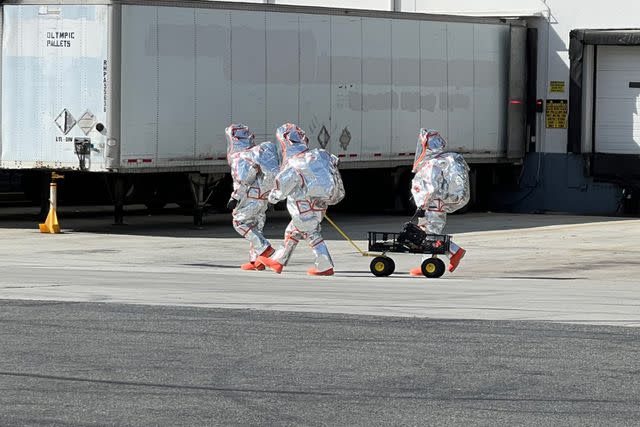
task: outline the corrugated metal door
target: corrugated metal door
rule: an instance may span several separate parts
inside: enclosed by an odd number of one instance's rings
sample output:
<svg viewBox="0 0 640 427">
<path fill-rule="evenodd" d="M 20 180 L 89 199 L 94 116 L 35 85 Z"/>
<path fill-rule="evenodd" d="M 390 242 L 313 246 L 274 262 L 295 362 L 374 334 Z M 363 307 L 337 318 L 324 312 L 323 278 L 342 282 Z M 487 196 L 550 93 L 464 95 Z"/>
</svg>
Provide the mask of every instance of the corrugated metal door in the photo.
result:
<svg viewBox="0 0 640 427">
<path fill-rule="evenodd" d="M 612 46 L 597 46 L 595 125 L 595 151 L 601 153 L 628 154 L 640 154 L 640 47 Z"/>
</svg>

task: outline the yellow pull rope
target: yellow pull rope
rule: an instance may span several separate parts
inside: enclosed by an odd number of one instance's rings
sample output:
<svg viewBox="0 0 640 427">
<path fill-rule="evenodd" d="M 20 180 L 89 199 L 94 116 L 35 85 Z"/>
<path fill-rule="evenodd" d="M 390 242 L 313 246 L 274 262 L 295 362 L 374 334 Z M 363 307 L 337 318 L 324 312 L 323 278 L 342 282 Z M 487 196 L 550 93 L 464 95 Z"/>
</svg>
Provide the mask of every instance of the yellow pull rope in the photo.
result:
<svg viewBox="0 0 640 427">
<path fill-rule="evenodd" d="M 338 226 L 335 222 L 330 219 L 328 215 L 325 213 L 324 217 L 350 244 L 363 256 L 371 256 L 370 254 L 366 252 L 361 250 Z"/>
</svg>

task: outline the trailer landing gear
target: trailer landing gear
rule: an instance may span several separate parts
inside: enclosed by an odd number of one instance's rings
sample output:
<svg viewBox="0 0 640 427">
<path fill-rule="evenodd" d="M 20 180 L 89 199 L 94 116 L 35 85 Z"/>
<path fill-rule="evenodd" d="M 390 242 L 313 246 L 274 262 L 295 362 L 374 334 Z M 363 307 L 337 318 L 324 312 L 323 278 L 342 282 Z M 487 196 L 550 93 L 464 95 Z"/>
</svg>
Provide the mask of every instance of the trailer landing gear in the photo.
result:
<svg viewBox="0 0 640 427">
<path fill-rule="evenodd" d="M 113 190 L 114 212 L 114 225 L 124 225 L 124 204 L 126 191 L 125 190 L 125 180 L 123 176 L 115 175 L 113 183 Z"/>
<path fill-rule="evenodd" d="M 206 201 L 204 197 L 204 191 L 207 184 L 207 175 L 203 175 L 198 173 L 189 173 L 188 176 L 194 202 L 193 220 L 193 224 L 198 227 L 203 226 L 203 218 L 205 205 Z"/>
</svg>

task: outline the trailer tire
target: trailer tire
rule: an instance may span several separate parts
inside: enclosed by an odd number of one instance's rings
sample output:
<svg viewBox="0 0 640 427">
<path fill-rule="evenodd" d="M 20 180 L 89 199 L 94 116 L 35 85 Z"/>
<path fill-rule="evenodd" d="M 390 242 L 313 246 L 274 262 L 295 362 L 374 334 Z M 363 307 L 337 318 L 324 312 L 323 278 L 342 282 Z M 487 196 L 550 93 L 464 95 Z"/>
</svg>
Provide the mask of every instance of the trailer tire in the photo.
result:
<svg viewBox="0 0 640 427">
<path fill-rule="evenodd" d="M 373 259 L 370 264 L 370 270 L 375 276 L 380 277 L 386 277 L 391 275 L 395 270 L 395 262 L 391 258 L 384 256 L 380 256 Z"/>
<path fill-rule="evenodd" d="M 440 259 L 436 257 L 432 257 L 423 261 L 421 265 L 421 269 L 424 276 L 428 278 L 439 278 L 444 274 L 446 270 L 445 263 Z"/>
</svg>

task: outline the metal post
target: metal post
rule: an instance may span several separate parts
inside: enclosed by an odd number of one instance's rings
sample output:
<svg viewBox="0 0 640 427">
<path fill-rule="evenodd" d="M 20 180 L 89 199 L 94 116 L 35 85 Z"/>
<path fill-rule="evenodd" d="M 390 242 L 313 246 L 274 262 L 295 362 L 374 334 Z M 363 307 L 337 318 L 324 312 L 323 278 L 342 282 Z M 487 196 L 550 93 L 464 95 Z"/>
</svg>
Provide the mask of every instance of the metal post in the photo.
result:
<svg viewBox="0 0 640 427">
<path fill-rule="evenodd" d="M 49 198 L 50 202 L 50 209 L 56 211 L 57 211 L 57 183 L 51 181 L 50 186 L 50 194 Z"/>
</svg>

